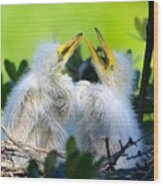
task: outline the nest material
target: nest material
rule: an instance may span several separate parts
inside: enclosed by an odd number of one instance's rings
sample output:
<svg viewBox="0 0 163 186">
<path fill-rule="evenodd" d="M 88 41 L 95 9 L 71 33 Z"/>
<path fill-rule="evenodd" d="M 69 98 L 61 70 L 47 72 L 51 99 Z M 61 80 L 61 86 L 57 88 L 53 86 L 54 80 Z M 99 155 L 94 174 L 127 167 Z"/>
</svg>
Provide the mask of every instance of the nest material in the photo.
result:
<svg viewBox="0 0 163 186">
<path fill-rule="evenodd" d="M 1 126 L 1 128 L 4 134 L 7 136 L 8 140 L 4 141 L 1 140 L 1 176 L 4 177 L 26 177 L 28 176 L 28 172 L 27 170 L 29 162 L 31 159 L 35 159 L 39 165 L 40 169 L 43 169 L 44 160 L 47 155 L 49 152 L 49 150 L 47 149 L 40 148 L 36 147 L 32 147 L 27 144 L 23 144 L 20 142 L 15 141 L 3 126 Z M 63 158 L 64 158 L 64 154 L 56 151 L 57 156 Z"/>
<path fill-rule="evenodd" d="M 137 164 L 135 168 L 131 169 L 121 169 L 115 170 L 115 166 L 120 157 L 124 155 L 125 151 L 132 146 L 137 144 L 141 140 L 145 137 L 144 136 L 136 141 L 134 141 L 130 138 L 126 144 L 122 145 L 121 141 L 119 142 L 121 147 L 120 150 L 111 156 L 109 151 L 109 140 L 105 138 L 107 153 L 107 159 L 106 163 L 102 162 L 100 172 L 100 178 L 104 179 L 125 180 L 153 180 L 154 166 L 154 158 L 153 156 L 154 150 L 153 146 L 149 146 L 142 152 L 138 151 L 134 156 L 125 156 L 129 160 L 137 158 L 142 157 L 143 162 L 141 164 Z M 30 159 L 35 159 L 37 162 L 41 171 L 43 172 L 44 160 L 50 150 L 40 148 L 32 147 L 26 144 L 23 144 L 12 139 L 11 137 L 3 126 L 1 126 L 2 130 L 8 138 L 8 141 L 1 141 L 1 177 L 28 177 L 28 167 Z M 56 154 L 58 157 L 65 158 L 65 155 L 56 151 Z"/>
</svg>

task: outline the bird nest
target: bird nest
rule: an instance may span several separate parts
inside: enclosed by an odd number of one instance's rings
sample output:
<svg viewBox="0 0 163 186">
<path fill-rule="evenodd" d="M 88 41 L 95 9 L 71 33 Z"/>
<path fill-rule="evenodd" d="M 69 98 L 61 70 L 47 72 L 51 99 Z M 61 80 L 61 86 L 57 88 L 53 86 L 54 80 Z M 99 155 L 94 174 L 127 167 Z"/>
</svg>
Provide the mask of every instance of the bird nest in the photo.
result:
<svg viewBox="0 0 163 186">
<path fill-rule="evenodd" d="M 134 142 L 131 137 L 126 144 L 122 144 L 119 140 L 120 147 L 121 147 L 119 151 L 112 155 L 110 155 L 109 144 L 109 139 L 104 139 L 106 143 L 107 155 L 107 162 L 106 160 L 101 163 L 98 173 L 98 178 L 102 179 L 125 180 L 153 180 L 154 170 L 154 155 L 153 157 L 154 150 L 153 146 L 149 145 L 145 148 L 144 152 L 139 151 L 134 155 L 129 157 L 125 153 L 126 150 L 132 146 L 135 145 L 146 136 L 150 135 L 150 132 Z M 8 141 L 1 141 L 1 177 L 29 177 L 28 170 L 29 162 L 34 159 L 39 166 L 39 168 L 43 173 L 44 169 L 44 165 L 45 157 L 48 157 L 49 150 L 47 149 L 32 147 L 27 144 L 23 144 L 12 139 L 4 127 L 2 126 L 2 130 L 8 138 Z M 137 163 L 135 168 L 129 169 L 115 169 L 118 159 L 123 156 L 127 156 L 126 157 L 129 161 L 138 157 L 142 157 L 142 163 Z M 65 158 L 66 162 L 65 154 L 55 151 L 57 156 L 61 158 Z M 44 177 L 44 174 L 41 175 Z"/>
<path fill-rule="evenodd" d="M 35 159 L 41 168 L 43 167 L 44 160 L 47 155 L 50 152 L 48 151 L 50 150 L 36 147 L 33 147 L 27 144 L 24 144 L 20 142 L 14 140 L 3 126 L 1 126 L 1 128 L 4 134 L 6 135 L 9 140 L 5 141 L 2 140 L 1 143 L 1 176 L 4 177 L 26 177 L 28 176 L 28 172 L 27 170 L 29 162 L 31 159 Z M 56 151 L 57 156 L 60 157 L 64 158 L 64 154 L 62 154 Z"/>
</svg>

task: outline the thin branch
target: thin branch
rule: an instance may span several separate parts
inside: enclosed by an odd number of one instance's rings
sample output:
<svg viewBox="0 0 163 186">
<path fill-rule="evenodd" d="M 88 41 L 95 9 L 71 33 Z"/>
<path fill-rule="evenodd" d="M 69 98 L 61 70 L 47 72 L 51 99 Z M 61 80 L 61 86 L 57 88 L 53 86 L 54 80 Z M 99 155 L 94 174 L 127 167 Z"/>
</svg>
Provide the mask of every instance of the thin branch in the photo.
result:
<svg viewBox="0 0 163 186">
<path fill-rule="evenodd" d="M 141 84 L 139 96 L 138 105 L 139 119 L 141 123 L 143 120 L 144 112 L 145 102 L 147 87 L 150 75 L 150 66 L 152 55 L 153 50 L 154 46 L 154 3 L 153 1 L 149 1 L 148 4 L 148 21 L 146 29 L 146 46 L 144 58 L 144 64 L 143 68 Z"/>
<path fill-rule="evenodd" d="M 111 160 L 111 156 L 109 144 L 109 138 L 105 138 L 105 141 L 107 153 L 108 160 Z"/>
<path fill-rule="evenodd" d="M 139 138 L 137 140 L 133 141 L 131 137 L 129 138 L 128 142 L 124 145 L 123 145 L 121 140 L 119 140 L 120 148 L 120 150 L 112 155 L 113 156 L 109 156 L 108 161 L 109 159 L 108 166 L 106 168 L 106 170 L 113 170 L 115 165 L 116 165 L 118 160 L 119 160 L 119 158 L 123 156 L 127 149 L 135 145 L 136 145 L 142 140 L 146 137 L 150 135 L 152 132 L 152 130 L 150 130 L 150 131 L 143 135 Z M 110 154 L 110 149 L 107 149 L 110 147 L 106 144 L 108 144 L 107 139 L 107 137 L 105 141 L 106 145 L 106 150 L 108 151 L 107 154 Z"/>
<path fill-rule="evenodd" d="M 137 154 L 130 156 L 129 155 L 126 159 L 128 160 L 135 159 L 139 157 L 146 156 L 149 160 L 149 157 L 150 159 L 149 154 L 153 153 L 153 149 L 154 150 L 152 146 L 151 148 L 150 148 L 147 150 L 143 152 L 139 151 L 138 150 Z"/>
<path fill-rule="evenodd" d="M 9 140 L 15 145 L 18 147 L 20 147 L 20 145 L 14 140 L 13 140 L 7 131 L 4 126 L 1 125 L 1 128 L 4 133 Z"/>
</svg>

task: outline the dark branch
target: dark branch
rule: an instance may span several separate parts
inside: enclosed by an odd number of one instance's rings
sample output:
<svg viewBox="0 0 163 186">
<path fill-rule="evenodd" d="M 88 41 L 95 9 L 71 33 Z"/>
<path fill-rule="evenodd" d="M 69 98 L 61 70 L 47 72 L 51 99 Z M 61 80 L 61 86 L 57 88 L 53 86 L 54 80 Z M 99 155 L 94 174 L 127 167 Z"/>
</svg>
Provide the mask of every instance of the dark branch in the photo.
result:
<svg viewBox="0 0 163 186">
<path fill-rule="evenodd" d="M 142 122 L 144 113 L 145 101 L 146 94 L 147 88 L 148 83 L 150 75 L 150 66 L 152 55 L 153 50 L 154 46 L 154 3 L 153 1 L 149 1 L 148 10 L 148 20 L 146 30 L 146 46 L 144 60 L 144 64 L 143 68 L 141 84 L 139 96 L 138 105 L 139 118 L 140 122 Z"/>
<path fill-rule="evenodd" d="M 109 142 L 107 137 L 105 140 L 106 148 L 107 152 L 108 162 L 107 161 L 107 166 L 105 165 L 106 166 L 105 170 L 112 170 L 116 169 L 113 167 L 117 164 L 117 160 L 118 161 L 120 157 L 124 156 L 124 152 L 125 154 L 126 150 L 135 145 L 136 145 L 142 140 L 148 136 L 151 135 L 152 131 L 151 129 L 150 131 L 149 131 L 136 140 L 135 141 L 130 137 L 126 144 L 123 145 L 123 144 L 121 140 L 119 140 L 120 150 L 115 153 L 112 155 L 110 155 Z M 143 153 L 140 152 L 135 155 L 136 156 L 128 157 L 128 155 L 125 155 L 126 156 L 126 160 L 128 160 L 136 158 L 140 156 L 145 156 L 147 157 L 149 153 L 151 153 L 153 149 L 153 147 L 152 147 L 148 150 L 145 151 L 147 152 L 141 152 Z"/>
</svg>

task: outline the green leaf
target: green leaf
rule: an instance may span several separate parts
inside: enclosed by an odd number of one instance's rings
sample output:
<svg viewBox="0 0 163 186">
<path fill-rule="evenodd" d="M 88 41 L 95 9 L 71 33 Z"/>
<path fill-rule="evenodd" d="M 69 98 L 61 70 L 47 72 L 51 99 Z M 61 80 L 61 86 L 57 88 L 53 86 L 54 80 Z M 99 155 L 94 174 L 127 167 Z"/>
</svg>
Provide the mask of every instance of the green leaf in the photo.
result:
<svg viewBox="0 0 163 186">
<path fill-rule="evenodd" d="M 67 143 L 67 156 L 65 164 L 65 176 L 66 178 L 77 179 L 81 179 L 94 178 L 101 163 L 97 162 L 99 163 L 94 164 L 93 160 L 93 156 L 91 154 L 87 153 L 80 154 L 76 146 L 76 143 L 74 138 L 72 137 L 70 137 Z"/>
<path fill-rule="evenodd" d="M 67 157 L 65 164 L 65 177 L 68 178 L 76 178 L 76 172 L 77 166 L 76 165 L 78 161 L 79 157 L 79 154 L 76 154 L 72 157 Z"/>
<path fill-rule="evenodd" d="M 71 57 L 66 65 L 68 70 L 69 75 L 70 74 L 74 81 L 77 81 L 79 79 L 79 75 L 78 70 L 79 66 L 81 65 L 83 61 L 81 55 L 81 47 L 78 47 L 75 51 L 74 53 Z"/>
<path fill-rule="evenodd" d="M 140 71 L 139 70 L 135 70 L 134 73 L 133 87 L 134 92 L 135 91 L 138 90 L 139 83 L 140 77 Z"/>
<path fill-rule="evenodd" d="M 74 52 L 70 59 L 69 59 L 68 63 L 72 64 L 70 65 L 72 66 L 76 68 L 77 68 L 81 65 L 83 61 L 81 55 L 81 47 L 79 46 Z"/>
<path fill-rule="evenodd" d="M 147 98 L 153 101 L 154 101 L 154 82 L 152 82 L 152 83 L 148 85 L 147 90 Z"/>
<path fill-rule="evenodd" d="M 139 18 L 135 17 L 134 21 L 135 25 L 136 28 L 142 40 L 145 41 L 146 39 L 146 28 L 147 20 L 145 17 L 144 20 L 141 22 Z"/>
<path fill-rule="evenodd" d="M 95 165 L 93 162 L 93 158 L 91 154 L 87 153 L 81 154 L 77 153 L 72 157 L 67 158 L 65 165 L 65 172 L 66 178 L 77 179 L 85 179 L 94 178 L 96 174 L 98 169 L 99 169 L 99 165 L 98 167 L 96 163 Z"/>
<path fill-rule="evenodd" d="M 67 143 L 66 150 L 67 152 L 67 156 L 70 156 L 77 151 L 77 148 L 76 143 L 74 137 L 70 137 Z"/>
<path fill-rule="evenodd" d="M 28 172 L 28 177 L 35 178 L 36 178 L 40 177 L 40 173 L 38 165 L 36 161 L 37 160 L 30 160 L 27 170 Z"/>
<path fill-rule="evenodd" d="M 145 41 L 146 39 L 146 33 L 147 21 L 148 21 L 147 18 L 144 18 L 143 21 L 142 26 L 143 24 L 143 28 L 142 37 Z"/>
<path fill-rule="evenodd" d="M 51 151 L 47 156 L 45 161 L 44 164 L 44 171 L 45 177 L 50 178 L 54 177 L 55 167 L 56 159 L 57 155 L 56 157 L 56 152 L 55 151 Z"/>
<path fill-rule="evenodd" d="M 80 155 L 77 149 L 76 144 L 74 137 L 70 137 L 67 143 L 66 149 L 67 155 L 66 161 L 65 164 L 65 174 L 66 178 L 75 178 L 76 170 L 76 165 L 80 156 Z"/>
<path fill-rule="evenodd" d="M 154 129 L 154 122 L 151 118 L 151 120 L 144 121 L 142 125 L 141 125 L 143 133 L 145 134 L 148 133 L 149 131 L 153 131 Z M 154 133 L 155 132 L 151 133 L 150 137 L 148 134 L 147 136 L 145 135 L 144 134 L 144 138 L 145 144 L 153 145 L 154 139 Z"/>
<path fill-rule="evenodd" d="M 135 22 L 135 26 L 138 32 L 139 31 L 141 30 L 141 23 L 139 18 L 135 17 L 134 22 Z"/>
<path fill-rule="evenodd" d="M 149 113 L 147 114 L 152 113 L 154 112 L 154 103 L 153 99 L 146 98 L 145 102 L 145 106 L 144 113 Z"/>
<path fill-rule="evenodd" d="M 28 66 L 28 62 L 26 60 L 22 60 L 19 66 L 18 71 L 18 75 L 21 76 L 26 72 L 28 71 L 29 67 Z"/>
<path fill-rule="evenodd" d="M 7 73 L 10 78 L 14 83 L 18 80 L 18 76 L 16 70 L 15 64 L 10 62 L 8 59 L 5 59 L 4 64 L 5 62 L 5 68 L 7 72 Z"/>
<path fill-rule="evenodd" d="M 11 83 L 10 82 L 6 82 L 4 85 L 2 82 L 1 87 L 1 108 L 3 109 L 6 104 L 7 100 L 7 97 L 11 90 Z"/>
<path fill-rule="evenodd" d="M 75 165 L 77 166 L 76 169 L 76 173 L 75 177 L 79 179 L 86 179 L 93 178 L 95 176 L 96 170 L 93 164 L 93 158 L 91 154 L 87 153 L 83 154 L 82 154 L 78 160 L 77 164 Z"/>
</svg>

